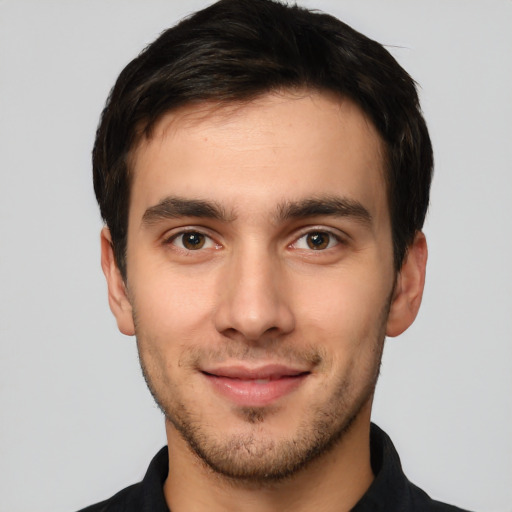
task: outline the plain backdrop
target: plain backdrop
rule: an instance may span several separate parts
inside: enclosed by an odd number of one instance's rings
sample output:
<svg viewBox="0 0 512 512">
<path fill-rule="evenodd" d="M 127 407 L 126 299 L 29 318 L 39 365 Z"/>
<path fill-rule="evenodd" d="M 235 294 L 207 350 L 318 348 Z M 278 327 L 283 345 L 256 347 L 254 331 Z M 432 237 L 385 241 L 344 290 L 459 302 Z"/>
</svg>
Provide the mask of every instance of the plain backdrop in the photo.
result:
<svg viewBox="0 0 512 512">
<path fill-rule="evenodd" d="M 90 153 L 100 111 L 119 71 L 148 43 L 183 16 L 209 3 L 204 1 L 138 0 L 0 0 L 0 511 L 69 512 L 109 496 L 141 478 L 152 456 L 165 442 L 163 418 L 146 389 L 138 364 L 134 339 L 119 334 L 109 311 L 99 261 L 99 234 L 101 223 L 92 190 Z M 512 2 L 508 0 L 346 0 L 314 0 L 300 3 L 330 12 L 385 45 L 419 83 L 422 103 L 435 148 L 436 167 L 430 212 L 425 229 L 431 248 L 423 307 L 415 324 L 402 337 L 388 340 L 374 410 L 374 420 L 390 434 L 398 449 L 407 475 L 434 497 L 477 511 L 512 511 L 512 57 Z"/>
</svg>

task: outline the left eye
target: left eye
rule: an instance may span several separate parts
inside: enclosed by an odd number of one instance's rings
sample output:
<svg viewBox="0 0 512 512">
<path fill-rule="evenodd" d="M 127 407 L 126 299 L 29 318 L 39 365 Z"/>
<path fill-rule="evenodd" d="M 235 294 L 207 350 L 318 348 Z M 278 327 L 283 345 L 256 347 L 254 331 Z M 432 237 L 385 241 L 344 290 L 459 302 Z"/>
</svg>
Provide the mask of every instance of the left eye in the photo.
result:
<svg viewBox="0 0 512 512">
<path fill-rule="evenodd" d="M 331 233 L 324 231 L 314 231 L 306 234 L 301 237 L 293 244 L 294 248 L 300 249 L 323 250 L 333 247 L 339 243 L 339 240 Z"/>
<path fill-rule="evenodd" d="M 190 251 L 196 251 L 202 249 L 214 247 L 215 245 L 212 239 L 204 234 L 199 232 L 191 231 L 187 231 L 179 234 L 172 238 L 171 243 L 176 246 L 182 249 Z"/>
</svg>

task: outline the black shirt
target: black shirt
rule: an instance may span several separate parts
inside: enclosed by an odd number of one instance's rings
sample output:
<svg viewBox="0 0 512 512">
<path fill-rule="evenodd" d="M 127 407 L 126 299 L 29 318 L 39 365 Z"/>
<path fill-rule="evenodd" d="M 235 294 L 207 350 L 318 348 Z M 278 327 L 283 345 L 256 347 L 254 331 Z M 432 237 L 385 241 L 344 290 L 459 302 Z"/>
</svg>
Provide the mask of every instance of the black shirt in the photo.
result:
<svg viewBox="0 0 512 512">
<path fill-rule="evenodd" d="M 426 493 L 408 481 L 402 470 L 399 457 L 389 437 L 376 425 L 372 424 L 370 440 L 372 468 L 375 478 L 368 490 L 352 510 L 352 512 L 465 512 L 458 508 L 432 500 Z M 107 500 L 83 509 L 78 512 L 169 512 L 163 493 L 163 485 L 168 473 L 168 449 L 164 446 L 153 459 L 142 482 L 126 488 Z"/>
</svg>

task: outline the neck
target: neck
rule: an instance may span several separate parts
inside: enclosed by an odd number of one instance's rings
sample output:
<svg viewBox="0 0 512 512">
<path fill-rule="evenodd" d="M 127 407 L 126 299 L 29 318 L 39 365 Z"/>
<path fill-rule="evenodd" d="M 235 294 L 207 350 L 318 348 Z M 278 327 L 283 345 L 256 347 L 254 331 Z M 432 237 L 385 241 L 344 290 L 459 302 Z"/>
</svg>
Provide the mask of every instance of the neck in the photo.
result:
<svg viewBox="0 0 512 512">
<path fill-rule="evenodd" d="M 182 512 L 192 510 L 199 512 L 227 512 L 240 510 L 242 503 L 244 511 L 253 512 L 283 512 L 287 511 L 302 512 L 314 510 L 329 512 L 349 511 L 359 500 L 373 481 L 370 459 L 369 432 L 370 422 L 370 410 L 362 410 L 356 419 L 337 444 L 330 450 L 313 461 L 289 478 L 276 482 L 242 482 L 217 474 L 203 463 L 191 450 L 188 445 L 168 421 L 166 425 L 169 450 L 169 474 L 164 486 L 164 492 L 167 503 L 172 512 Z"/>
</svg>

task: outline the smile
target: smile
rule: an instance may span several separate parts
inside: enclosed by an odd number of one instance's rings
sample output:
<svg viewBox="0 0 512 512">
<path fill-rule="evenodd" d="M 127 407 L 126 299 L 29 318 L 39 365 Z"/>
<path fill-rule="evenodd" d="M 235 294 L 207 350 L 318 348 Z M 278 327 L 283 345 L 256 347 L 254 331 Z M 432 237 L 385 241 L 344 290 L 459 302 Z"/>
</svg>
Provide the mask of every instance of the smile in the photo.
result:
<svg viewBox="0 0 512 512">
<path fill-rule="evenodd" d="M 311 373 L 311 371 L 278 365 L 268 365 L 260 368 L 248 368 L 240 366 L 233 366 L 203 370 L 202 373 L 217 393 L 233 402 L 237 405 L 245 407 L 262 407 L 270 404 L 284 397 L 297 389 Z"/>
</svg>

